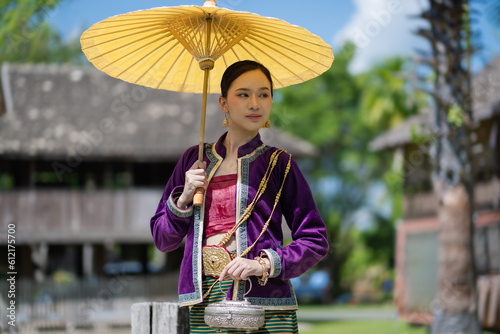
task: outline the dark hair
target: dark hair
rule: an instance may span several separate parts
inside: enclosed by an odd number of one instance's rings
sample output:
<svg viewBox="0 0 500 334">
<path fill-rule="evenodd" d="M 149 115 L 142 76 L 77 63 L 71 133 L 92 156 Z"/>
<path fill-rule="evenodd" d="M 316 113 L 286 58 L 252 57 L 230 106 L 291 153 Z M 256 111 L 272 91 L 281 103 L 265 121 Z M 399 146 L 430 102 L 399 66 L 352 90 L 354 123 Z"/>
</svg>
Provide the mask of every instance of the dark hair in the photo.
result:
<svg viewBox="0 0 500 334">
<path fill-rule="evenodd" d="M 225 99 L 227 96 L 227 94 L 231 85 L 238 77 L 247 72 L 254 70 L 260 70 L 268 79 L 270 83 L 271 93 L 273 97 L 273 84 L 270 72 L 265 66 L 257 62 L 249 60 L 245 60 L 243 61 L 239 61 L 229 66 L 225 71 L 221 80 L 221 94 Z"/>
</svg>

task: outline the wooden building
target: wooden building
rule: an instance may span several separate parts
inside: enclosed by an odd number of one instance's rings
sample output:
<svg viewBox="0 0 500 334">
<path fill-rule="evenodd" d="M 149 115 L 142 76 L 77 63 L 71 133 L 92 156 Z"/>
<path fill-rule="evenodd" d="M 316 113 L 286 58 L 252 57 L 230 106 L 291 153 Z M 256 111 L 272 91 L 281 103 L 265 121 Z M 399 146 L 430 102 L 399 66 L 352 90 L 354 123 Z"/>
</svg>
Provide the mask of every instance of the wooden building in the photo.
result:
<svg viewBox="0 0 500 334">
<path fill-rule="evenodd" d="M 155 212 L 164 187 L 177 161 L 186 148 L 198 144 L 201 95 L 155 90 L 117 80 L 93 68 L 52 65 L 25 65 L 3 64 L 1 69 L 0 136 L 0 249 L 6 250 L 8 224 L 15 224 L 17 271 L 20 276 L 42 278 L 62 269 L 78 277 L 99 276 L 113 270 L 109 263 L 122 263 L 122 268 L 139 273 L 169 270 L 170 263 L 177 265 L 179 261 L 165 261 L 162 254 L 151 255 L 152 240 L 148 221 Z M 317 154 L 314 147 L 275 128 L 262 130 L 263 141 L 268 144 L 283 147 L 297 157 Z M 225 131 L 222 127 L 223 114 L 218 105 L 218 96 L 210 94 L 207 109 L 206 142 L 214 142 Z M 4 262 L 0 266 L 2 272 L 7 272 Z"/>
<path fill-rule="evenodd" d="M 431 180 L 431 163 L 429 159 L 430 140 L 432 140 L 432 130 L 429 113 L 424 113 L 410 118 L 395 128 L 380 135 L 370 144 L 373 150 L 391 149 L 395 151 L 395 161 L 399 161 L 399 171 L 392 173 L 392 179 L 402 178 L 404 195 L 403 217 L 397 226 L 396 255 L 395 300 L 399 312 L 403 317 L 411 322 L 428 325 L 432 320 L 432 307 L 437 290 L 438 240 L 437 200 L 433 190 Z M 500 133 L 500 56 L 472 79 L 473 95 L 473 110 L 475 126 L 470 136 L 472 144 L 471 150 L 475 183 L 475 230 L 474 245 L 476 270 L 479 276 L 479 315 L 484 327 L 500 329 Z"/>
</svg>

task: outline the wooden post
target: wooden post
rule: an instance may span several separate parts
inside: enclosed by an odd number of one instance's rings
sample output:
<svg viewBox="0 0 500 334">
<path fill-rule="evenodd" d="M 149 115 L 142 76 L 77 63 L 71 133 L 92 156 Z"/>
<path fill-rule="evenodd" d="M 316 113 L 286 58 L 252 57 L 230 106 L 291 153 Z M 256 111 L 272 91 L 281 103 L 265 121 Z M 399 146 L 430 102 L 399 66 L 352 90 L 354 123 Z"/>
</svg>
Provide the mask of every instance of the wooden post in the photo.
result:
<svg viewBox="0 0 500 334">
<path fill-rule="evenodd" d="M 142 302 L 144 303 L 137 303 L 132 305 L 131 310 L 131 334 L 189 334 L 189 308 L 179 308 L 177 303 Z"/>
<path fill-rule="evenodd" d="M 151 334 L 151 325 L 150 321 L 151 317 L 151 303 L 145 302 L 141 303 L 136 303 L 131 306 L 131 334 Z"/>
</svg>

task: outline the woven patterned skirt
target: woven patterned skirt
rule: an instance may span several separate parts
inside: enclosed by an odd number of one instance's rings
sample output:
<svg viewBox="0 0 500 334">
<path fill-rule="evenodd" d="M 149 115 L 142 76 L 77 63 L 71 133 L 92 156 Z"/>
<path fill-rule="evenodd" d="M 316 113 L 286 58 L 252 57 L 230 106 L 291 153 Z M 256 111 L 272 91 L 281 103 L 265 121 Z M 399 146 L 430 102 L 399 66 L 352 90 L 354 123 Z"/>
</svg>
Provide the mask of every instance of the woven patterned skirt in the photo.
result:
<svg viewBox="0 0 500 334">
<path fill-rule="evenodd" d="M 224 298 L 227 291 L 230 287 L 233 281 L 231 280 L 226 280 L 221 283 L 221 287 L 224 292 L 219 288 L 219 284 L 215 284 L 215 285 L 207 298 L 201 303 L 193 306 L 190 310 L 190 332 L 203 334 L 210 333 L 220 333 L 210 328 L 204 321 L 204 312 L 207 305 L 213 303 L 221 302 Z M 252 333 L 259 334 L 298 334 L 298 329 L 296 313 L 294 310 L 287 311 L 265 310 L 265 326 Z M 215 281 L 215 278 L 203 276 L 203 292 L 205 293 Z M 243 334 L 246 332 L 226 332 L 221 333 Z"/>
</svg>

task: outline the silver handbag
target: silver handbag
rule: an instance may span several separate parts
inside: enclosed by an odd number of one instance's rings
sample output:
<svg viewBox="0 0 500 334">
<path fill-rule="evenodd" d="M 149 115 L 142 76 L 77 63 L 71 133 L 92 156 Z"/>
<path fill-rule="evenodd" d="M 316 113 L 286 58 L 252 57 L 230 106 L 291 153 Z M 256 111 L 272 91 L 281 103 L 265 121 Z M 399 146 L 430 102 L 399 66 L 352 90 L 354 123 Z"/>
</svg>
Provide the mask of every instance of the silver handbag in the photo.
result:
<svg viewBox="0 0 500 334">
<path fill-rule="evenodd" d="M 257 330 L 265 324 L 265 312 L 262 306 L 252 305 L 245 297 L 243 301 L 238 301 L 224 300 L 217 303 L 209 304 L 205 309 L 204 319 L 207 325 L 219 332 L 224 330 L 235 331 L 244 331 L 247 333 Z M 246 296 L 250 291 L 252 287 L 251 279 L 250 281 L 250 290 L 244 295 Z"/>
</svg>

